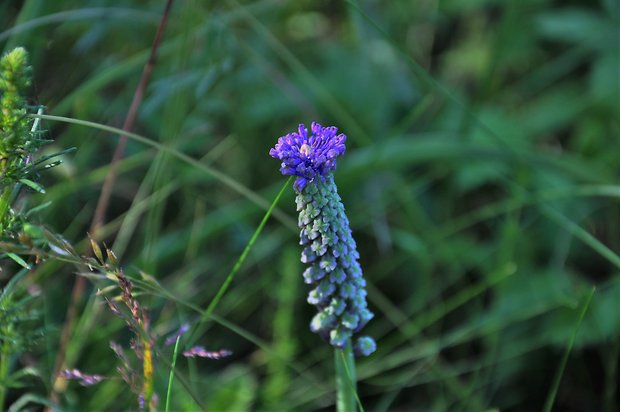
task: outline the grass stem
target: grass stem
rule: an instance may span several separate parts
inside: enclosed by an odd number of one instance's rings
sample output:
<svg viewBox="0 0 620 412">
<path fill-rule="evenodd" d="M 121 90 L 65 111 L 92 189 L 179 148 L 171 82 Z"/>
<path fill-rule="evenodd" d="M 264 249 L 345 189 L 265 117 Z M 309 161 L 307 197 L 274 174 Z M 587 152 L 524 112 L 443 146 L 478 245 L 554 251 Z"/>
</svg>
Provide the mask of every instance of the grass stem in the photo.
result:
<svg viewBox="0 0 620 412">
<path fill-rule="evenodd" d="M 580 326 L 589 307 L 596 290 L 593 286 L 591 290 L 583 300 L 577 321 L 572 335 L 568 343 L 561 361 L 553 381 L 551 388 L 544 406 L 542 410 L 545 412 L 551 412 L 561 381 L 569 356 L 575 343 Z"/>
<path fill-rule="evenodd" d="M 170 412 L 170 407 L 171 391 L 173 382 L 174 374 L 176 363 L 180 338 L 182 336 L 177 336 L 174 348 L 172 362 L 169 377 L 166 397 L 165 408 L 165 412 Z"/>
<path fill-rule="evenodd" d="M 6 186 L 2 191 L 0 195 L 0 235 L 2 235 L 6 229 L 4 226 L 5 216 L 9 209 L 11 196 L 12 191 L 10 187 Z"/>
<path fill-rule="evenodd" d="M 5 340 L 2 345 L 0 349 L 0 410 L 4 410 L 4 406 L 6 393 L 7 389 L 7 382 L 9 367 L 9 352 L 8 354 L 9 346 L 9 341 Z"/>
</svg>

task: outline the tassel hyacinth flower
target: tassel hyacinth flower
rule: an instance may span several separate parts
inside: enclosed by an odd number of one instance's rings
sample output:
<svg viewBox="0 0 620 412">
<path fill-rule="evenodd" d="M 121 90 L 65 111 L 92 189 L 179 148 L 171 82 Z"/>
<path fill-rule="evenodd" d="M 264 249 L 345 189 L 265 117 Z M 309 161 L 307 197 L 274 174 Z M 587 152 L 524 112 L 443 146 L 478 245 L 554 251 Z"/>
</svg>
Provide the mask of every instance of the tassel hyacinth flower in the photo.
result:
<svg viewBox="0 0 620 412">
<path fill-rule="evenodd" d="M 310 323 L 310 329 L 338 349 L 343 349 L 357 332 L 361 330 L 374 315 L 367 307 L 365 281 L 358 261 L 359 257 L 341 199 L 338 195 L 332 172 L 336 167 L 336 158 L 344 154 L 346 135 L 337 133 L 337 127 L 323 127 L 317 123 L 312 123 L 310 134 L 303 124 L 299 125 L 298 131 L 280 137 L 275 147 L 270 150 L 269 155 L 282 161 L 280 172 L 284 175 L 298 176 L 293 186 L 297 194 L 296 201 L 299 213 L 300 243 L 304 248 L 300 260 L 308 266 L 303 275 L 304 281 L 313 286 L 307 301 L 319 310 Z M 366 336 L 357 339 L 352 348 L 356 355 L 367 356 L 376 350 L 375 340 Z"/>
</svg>

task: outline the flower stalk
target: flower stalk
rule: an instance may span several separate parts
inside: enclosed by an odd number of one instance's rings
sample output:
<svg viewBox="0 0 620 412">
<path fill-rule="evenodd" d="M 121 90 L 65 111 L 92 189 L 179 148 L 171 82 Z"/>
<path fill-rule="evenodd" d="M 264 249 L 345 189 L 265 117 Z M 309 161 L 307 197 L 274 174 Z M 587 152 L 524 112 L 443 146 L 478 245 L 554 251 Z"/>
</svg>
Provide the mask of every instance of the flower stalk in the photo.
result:
<svg viewBox="0 0 620 412">
<path fill-rule="evenodd" d="M 0 345 L 0 410 L 3 410 L 4 406 L 7 389 L 6 381 L 8 377 L 9 371 L 9 366 L 11 351 L 11 346 L 9 340 L 4 340 Z"/>
<path fill-rule="evenodd" d="M 350 341 L 348 342 L 344 349 L 334 349 L 334 356 L 336 380 L 336 410 L 339 412 L 355 412 L 357 399 L 356 392 L 356 380 L 355 361 Z"/>
</svg>

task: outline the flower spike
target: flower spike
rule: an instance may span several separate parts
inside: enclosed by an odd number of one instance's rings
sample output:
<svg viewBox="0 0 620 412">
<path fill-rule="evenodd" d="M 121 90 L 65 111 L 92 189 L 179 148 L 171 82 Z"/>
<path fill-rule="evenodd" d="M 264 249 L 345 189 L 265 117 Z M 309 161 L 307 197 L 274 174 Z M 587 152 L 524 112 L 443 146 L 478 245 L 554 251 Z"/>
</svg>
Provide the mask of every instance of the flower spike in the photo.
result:
<svg viewBox="0 0 620 412">
<path fill-rule="evenodd" d="M 302 123 L 298 130 L 281 137 L 268 154 L 282 162 L 280 170 L 283 175 L 297 176 L 294 186 L 297 195 L 296 202 L 299 213 L 300 243 L 303 247 L 301 261 L 309 265 L 303 274 L 304 281 L 313 287 L 308 296 L 307 302 L 317 307 L 318 312 L 311 321 L 310 328 L 333 346 L 342 349 L 355 333 L 359 332 L 374 315 L 367 307 L 365 283 L 359 261 L 359 256 L 342 201 L 338 194 L 332 173 L 336 168 L 336 159 L 344 154 L 346 137 L 335 127 L 324 127 L 314 121 L 311 126 L 310 134 Z M 372 338 L 365 336 L 359 338 L 354 345 L 354 352 L 358 355 L 367 356 L 376 350 L 376 343 Z"/>
</svg>

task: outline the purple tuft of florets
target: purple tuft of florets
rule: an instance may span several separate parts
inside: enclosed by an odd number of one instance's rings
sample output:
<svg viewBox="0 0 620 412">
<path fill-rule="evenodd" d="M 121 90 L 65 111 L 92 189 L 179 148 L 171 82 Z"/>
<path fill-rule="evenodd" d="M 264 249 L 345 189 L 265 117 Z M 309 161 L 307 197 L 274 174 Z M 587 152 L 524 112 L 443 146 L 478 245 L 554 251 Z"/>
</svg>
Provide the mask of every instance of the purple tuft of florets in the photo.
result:
<svg viewBox="0 0 620 412">
<path fill-rule="evenodd" d="M 336 168 L 336 158 L 345 152 L 346 135 L 337 133 L 338 129 L 334 126 L 324 127 L 314 121 L 311 126 L 311 133 L 308 137 L 308 130 L 304 124 L 300 124 L 297 132 L 293 132 L 279 138 L 277 144 L 269 152 L 270 156 L 282 161 L 280 170 L 283 175 L 299 176 L 294 185 L 296 191 L 301 192 L 307 184 L 317 179 L 322 179 L 330 172 Z"/>
</svg>

